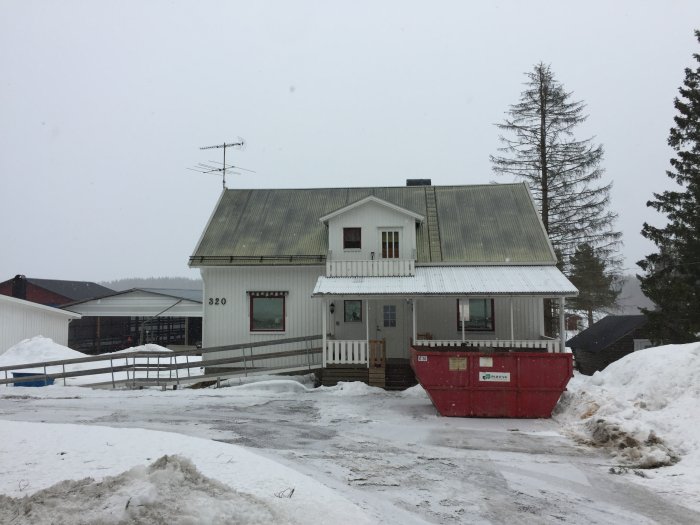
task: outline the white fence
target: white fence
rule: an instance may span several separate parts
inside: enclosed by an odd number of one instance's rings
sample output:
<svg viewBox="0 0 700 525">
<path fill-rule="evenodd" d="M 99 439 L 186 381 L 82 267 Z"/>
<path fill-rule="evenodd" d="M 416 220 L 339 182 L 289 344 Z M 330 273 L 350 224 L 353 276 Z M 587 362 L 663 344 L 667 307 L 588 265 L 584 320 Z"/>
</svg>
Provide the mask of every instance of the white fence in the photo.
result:
<svg viewBox="0 0 700 525">
<path fill-rule="evenodd" d="M 463 344 L 469 347 L 484 348 L 511 348 L 522 349 L 545 350 L 549 353 L 558 353 L 560 348 L 559 340 L 554 340 L 547 339 L 545 340 L 468 340 L 464 341 L 458 340 L 418 340 L 414 342 L 414 346 L 443 347 L 461 347 Z"/>
<path fill-rule="evenodd" d="M 411 276 L 415 275 L 415 260 L 411 259 L 385 259 L 383 260 L 359 260 L 353 261 L 349 260 L 327 261 L 326 266 L 326 277 L 386 277 Z"/>
<path fill-rule="evenodd" d="M 368 365 L 368 342 L 365 340 L 327 340 L 323 356 L 323 366 L 329 365 L 346 364 L 355 364 Z"/>
</svg>

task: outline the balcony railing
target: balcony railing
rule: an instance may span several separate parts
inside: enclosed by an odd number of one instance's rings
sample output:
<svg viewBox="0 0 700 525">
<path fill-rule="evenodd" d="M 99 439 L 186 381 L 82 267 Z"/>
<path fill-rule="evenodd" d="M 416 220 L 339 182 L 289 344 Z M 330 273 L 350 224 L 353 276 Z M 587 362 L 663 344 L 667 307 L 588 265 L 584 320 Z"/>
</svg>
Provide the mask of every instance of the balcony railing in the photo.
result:
<svg viewBox="0 0 700 525">
<path fill-rule="evenodd" d="M 415 276 L 415 259 L 381 259 L 379 260 L 343 260 L 327 261 L 326 266 L 326 277 L 390 277 Z"/>
</svg>

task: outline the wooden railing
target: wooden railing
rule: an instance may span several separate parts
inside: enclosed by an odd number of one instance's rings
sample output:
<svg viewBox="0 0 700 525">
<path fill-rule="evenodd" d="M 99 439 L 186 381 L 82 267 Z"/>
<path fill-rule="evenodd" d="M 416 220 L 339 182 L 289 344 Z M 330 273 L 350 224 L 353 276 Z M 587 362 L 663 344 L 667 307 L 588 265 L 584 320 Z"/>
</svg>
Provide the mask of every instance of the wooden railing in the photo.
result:
<svg viewBox="0 0 700 525">
<path fill-rule="evenodd" d="M 415 259 L 381 259 L 379 260 L 358 260 L 354 261 L 348 260 L 326 261 L 326 277 L 388 277 L 411 276 L 415 275 Z"/>
<path fill-rule="evenodd" d="M 369 364 L 370 368 L 382 368 L 386 366 L 386 342 L 384 338 L 380 340 L 369 340 Z"/>
<path fill-rule="evenodd" d="M 324 366 L 329 364 L 334 365 L 344 364 L 367 365 L 368 361 L 368 347 L 367 340 L 327 340 L 324 352 Z"/>
<path fill-rule="evenodd" d="M 464 346 L 472 348 L 504 348 L 521 349 L 544 350 L 550 353 L 558 353 L 560 350 L 560 344 L 558 340 L 549 339 L 535 340 L 468 340 L 464 341 L 458 340 L 419 340 L 414 341 L 414 346 L 441 347 L 460 347 Z"/>
</svg>

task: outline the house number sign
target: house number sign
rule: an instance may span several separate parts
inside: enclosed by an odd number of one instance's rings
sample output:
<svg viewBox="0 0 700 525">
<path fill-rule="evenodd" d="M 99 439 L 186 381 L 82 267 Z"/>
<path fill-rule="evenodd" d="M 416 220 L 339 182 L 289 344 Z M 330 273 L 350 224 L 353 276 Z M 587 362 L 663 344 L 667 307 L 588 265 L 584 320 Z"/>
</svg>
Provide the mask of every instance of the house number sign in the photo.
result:
<svg viewBox="0 0 700 525">
<path fill-rule="evenodd" d="M 226 302 L 226 298 L 211 298 L 211 296 L 208 300 L 208 304 L 211 305 L 225 305 L 227 301 Z"/>
</svg>

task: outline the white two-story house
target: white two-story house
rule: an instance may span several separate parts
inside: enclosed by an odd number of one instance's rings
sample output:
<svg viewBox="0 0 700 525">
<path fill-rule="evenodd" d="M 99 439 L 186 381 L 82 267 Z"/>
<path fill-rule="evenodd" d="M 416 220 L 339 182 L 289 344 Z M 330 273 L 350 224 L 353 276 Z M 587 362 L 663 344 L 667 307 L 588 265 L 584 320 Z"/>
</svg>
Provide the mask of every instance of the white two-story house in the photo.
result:
<svg viewBox="0 0 700 525">
<path fill-rule="evenodd" d="M 488 351 L 530 351 L 559 352 L 563 347 L 562 341 L 545 337 L 543 300 L 552 299 L 563 305 L 565 298 L 576 295 L 576 289 L 556 267 L 556 258 L 530 194 L 524 184 L 446 186 L 433 186 L 419 180 L 420 184 L 394 187 L 258 190 L 224 190 L 188 264 L 201 270 L 204 287 L 203 346 L 211 347 L 322 334 L 316 365 L 327 371 L 345 369 L 349 377 L 362 378 L 362 369 L 407 364 L 410 345 L 461 346 Z M 282 357 L 265 364 L 292 366 L 293 357 Z"/>
</svg>

